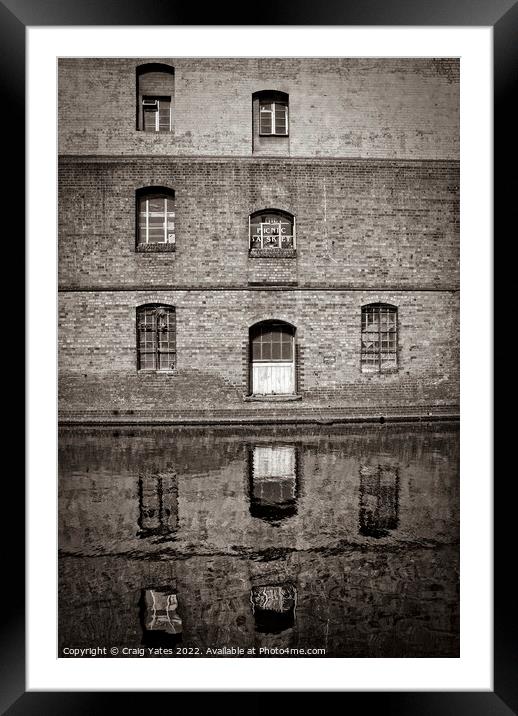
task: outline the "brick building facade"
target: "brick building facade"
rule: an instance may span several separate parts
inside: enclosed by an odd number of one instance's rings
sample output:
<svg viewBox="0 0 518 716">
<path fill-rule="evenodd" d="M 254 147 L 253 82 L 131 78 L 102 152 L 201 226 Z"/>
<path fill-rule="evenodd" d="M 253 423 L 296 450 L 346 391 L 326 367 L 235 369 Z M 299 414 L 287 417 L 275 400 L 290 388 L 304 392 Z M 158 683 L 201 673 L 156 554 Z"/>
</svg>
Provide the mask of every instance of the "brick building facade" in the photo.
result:
<svg viewBox="0 0 518 716">
<path fill-rule="evenodd" d="M 62 59 L 59 64 L 59 396 L 61 420 L 249 420 L 451 415 L 459 411 L 459 61 L 432 59 L 131 59 Z"/>
</svg>

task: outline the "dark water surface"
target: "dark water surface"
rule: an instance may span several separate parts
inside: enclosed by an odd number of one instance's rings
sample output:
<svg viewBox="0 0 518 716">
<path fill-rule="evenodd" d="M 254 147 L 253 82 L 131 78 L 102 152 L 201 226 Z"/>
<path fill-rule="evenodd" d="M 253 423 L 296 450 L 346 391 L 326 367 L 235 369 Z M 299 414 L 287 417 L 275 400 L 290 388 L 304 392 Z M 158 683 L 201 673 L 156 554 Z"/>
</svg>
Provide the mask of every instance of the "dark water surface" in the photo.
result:
<svg viewBox="0 0 518 716">
<path fill-rule="evenodd" d="M 64 649 L 118 649 L 117 656 L 230 656 L 237 648 L 244 657 L 298 656 L 318 656 L 306 650 L 323 649 L 318 657 L 454 657 L 459 655 L 459 435 L 457 424 L 385 425 L 378 426 L 205 429 L 184 428 L 61 429 L 59 439 L 59 656 L 68 656 Z"/>
</svg>

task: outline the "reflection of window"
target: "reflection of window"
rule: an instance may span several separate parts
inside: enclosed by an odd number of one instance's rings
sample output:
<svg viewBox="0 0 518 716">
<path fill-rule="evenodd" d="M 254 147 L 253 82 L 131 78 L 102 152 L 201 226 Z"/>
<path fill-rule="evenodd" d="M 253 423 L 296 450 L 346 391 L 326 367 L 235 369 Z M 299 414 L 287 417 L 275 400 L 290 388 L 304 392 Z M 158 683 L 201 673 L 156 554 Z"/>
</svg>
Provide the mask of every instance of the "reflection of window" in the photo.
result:
<svg viewBox="0 0 518 716">
<path fill-rule="evenodd" d="M 275 101 L 265 98 L 259 100 L 259 129 L 261 135 L 279 135 L 284 136 L 288 134 L 288 105 L 287 101 Z"/>
<path fill-rule="evenodd" d="M 361 348 L 361 366 L 362 372 L 389 372 L 397 369 L 397 308 L 386 304 L 373 304 L 362 307 Z"/>
<path fill-rule="evenodd" d="M 250 218 L 249 223 L 250 249 L 295 249 L 294 218 L 289 214 L 284 212 L 268 210 L 254 213 Z"/>
<path fill-rule="evenodd" d="M 175 368 L 176 362 L 176 316 L 174 307 L 163 305 L 150 305 L 137 308 L 137 324 L 138 342 L 137 346 L 139 370 L 171 370 Z"/>
<path fill-rule="evenodd" d="M 174 473 L 161 473 L 157 474 L 139 475 L 139 519 L 138 523 L 140 530 L 139 537 L 162 536 L 170 536 L 174 534 L 177 528 L 178 518 L 178 496 L 176 476 Z"/>
<path fill-rule="evenodd" d="M 138 97 L 137 120 L 138 129 L 148 132 L 172 132 L 172 101 L 174 93 L 174 70 L 171 66 L 155 63 L 151 63 L 146 65 L 142 65 L 137 68 L 137 93 Z"/>
<path fill-rule="evenodd" d="M 165 189 L 158 191 L 143 189 L 137 193 L 138 229 L 138 245 L 159 244 L 175 244 L 175 205 L 174 192 Z"/>
<path fill-rule="evenodd" d="M 141 621 L 143 629 L 143 641 L 150 646 L 171 643 L 181 640 L 183 628 L 181 619 L 177 612 L 178 606 L 177 595 L 167 587 L 143 590 L 141 597 Z"/>
<path fill-rule="evenodd" d="M 270 585 L 253 587 L 250 596 L 257 631 L 265 633 L 279 633 L 294 626 L 296 605 L 296 588 L 290 584 Z"/>
<path fill-rule="evenodd" d="M 297 489 L 297 462 L 295 446 L 254 446 L 251 455 L 250 475 L 251 481 L 250 504 L 250 511 L 253 516 L 272 521 L 283 519 L 296 513 Z"/>
<path fill-rule="evenodd" d="M 398 525 L 399 491 L 399 481 L 397 469 L 391 466 L 380 465 L 376 466 L 360 466 L 360 511 L 359 518 L 361 535 L 377 538 L 387 536 L 390 530 L 396 529 Z"/>
</svg>

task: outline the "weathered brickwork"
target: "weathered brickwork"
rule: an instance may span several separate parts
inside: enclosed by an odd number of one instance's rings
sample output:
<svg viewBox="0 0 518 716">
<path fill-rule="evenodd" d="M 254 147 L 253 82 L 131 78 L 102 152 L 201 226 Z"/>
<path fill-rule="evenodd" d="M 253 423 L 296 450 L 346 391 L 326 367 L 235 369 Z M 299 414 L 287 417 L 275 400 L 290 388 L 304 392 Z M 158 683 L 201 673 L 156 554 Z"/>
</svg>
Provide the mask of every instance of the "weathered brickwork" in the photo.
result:
<svg viewBox="0 0 518 716">
<path fill-rule="evenodd" d="M 61 407 L 65 410 L 97 408 L 103 410 L 158 409 L 176 411 L 191 407 L 243 406 L 244 342 L 248 340 L 249 327 L 262 320 L 273 319 L 283 320 L 297 327 L 296 340 L 304 352 L 304 378 L 301 392 L 304 405 L 382 406 L 424 404 L 455 404 L 458 399 L 458 292 L 281 291 L 189 291 L 68 292 L 60 294 L 60 381 Z M 176 374 L 138 374 L 136 351 L 136 307 L 147 303 L 162 303 L 176 307 L 178 361 Z M 398 372 L 394 374 L 365 374 L 360 371 L 360 343 L 361 305 L 381 301 L 398 306 Z"/>
<path fill-rule="evenodd" d="M 424 413 L 458 405 L 459 337 L 459 267 L 458 60 L 291 59 L 156 59 L 175 69 L 168 92 L 173 98 L 173 132 L 137 131 L 137 67 L 154 59 L 141 59 L 64 59 L 59 62 L 59 387 L 61 415 L 169 413 L 176 418 L 217 409 L 252 415 L 278 414 L 279 407 L 243 399 L 250 392 L 249 327 L 262 320 L 284 320 L 296 328 L 295 388 L 300 399 L 281 407 L 287 416 L 331 407 L 346 414 L 363 410 L 388 415 L 411 407 Z M 137 372 L 136 308 L 148 302 L 175 306 L 177 369 L 164 374 Z M 397 372 L 367 375 L 360 370 L 361 306 L 379 301 L 398 307 Z M 174 190 L 174 244 L 168 251 L 137 251 L 136 191 L 149 186 Z M 289 135 L 283 151 L 271 156 L 252 152 L 252 93 L 267 89 L 289 94 Z M 296 229 L 296 249 L 277 257 L 249 251 L 249 214 L 268 208 L 292 213 Z"/>
<path fill-rule="evenodd" d="M 457 163 L 435 162 L 308 161 L 254 160 L 224 162 L 218 161 L 143 160 L 123 162 L 87 162 L 64 160 L 60 169 L 59 222 L 60 283 L 63 287 L 148 286 L 244 286 L 251 277 L 269 276 L 302 285 L 356 287 L 458 288 L 458 238 L 459 180 Z M 141 254 L 135 252 L 136 234 L 135 191 L 141 187 L 158 185 L 175 189 L 175 254 Z M 272 261 L 249 257 L 248 217 L 252 212 L 271 207 L 287 210 L 295 216 L 297 240 L 296 270 L 291 259 L 279 259 L 278 269 L 271 271 Z"/>
<path fill-rule="evenodd" d="M 289 94 L 289 155 L 294 157 L 319 156 L 397 158 L 458 159 L 459 143 L 459 61 L 454 59 L 271 59 L 185 58 L 173 59 L 60 59 L 59 64 L 59 152 L 68 154 L 117 155 L 252 156 L 252 93 L 263 90 L 276 90 Z M 174 67 L 175 80 L 173 114 L 174 133 L 155 134 L 136 131 L 136 70 L 139 65 L 155 61 Z"/>
</svg>

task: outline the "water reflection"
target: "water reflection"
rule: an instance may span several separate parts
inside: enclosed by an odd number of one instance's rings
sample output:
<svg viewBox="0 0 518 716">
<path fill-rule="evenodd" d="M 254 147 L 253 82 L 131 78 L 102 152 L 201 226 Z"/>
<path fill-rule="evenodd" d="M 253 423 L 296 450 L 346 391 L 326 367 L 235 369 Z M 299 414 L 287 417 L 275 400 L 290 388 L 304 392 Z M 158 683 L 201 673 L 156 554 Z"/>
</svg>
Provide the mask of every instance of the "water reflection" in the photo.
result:
<svg viewBox="0 0 518 716">
<path fill-rule="evenodd" d="M 270 446 L 253 446 L 249 458 L 250 496 L 250 515 L 274 523 L 297 514 L 298 475 L 298 462 L 296 447 L 292 445 Z"/>
<path fill-rule="evenodd" d="M 178 525 L 178 493 L 177 478 L 175 472 L 139 475 L 138 488 L 139 510 L 138 526 L 139 530 L 137 534 L 141 538 L 146 538 L 158 536 L 165 538 L 171 538 L 176 532 Z"/>
<path fill-rule="evenodd" d="M 61 431 L 59 465 L 59 645 L 63 647 L 170 645 L 180 641 L 183 648 L 199 647 L 202 657 L 206 647 L 324 648 L 326 657 L 456 657 L 459 653 L 459 533 L 458 428 L 450 426 L 385 427 L 257 428 L 218 430 L 172 429 L 122 430 L 116 438 L 108 431 Z"/>
<path fill-rule="evenodd" d="M 382 465 L 372 466 L 363 464 L 360 468 L 360 490 L 359 533 L 363 536 L 376 538 L 387 537 L 390 531 L 395 530 L 398 525 L 399 497 L 399 480 L 397 467 L 389 465 Z"/>
<path fill-rule="evenodd" d="M 290 584 L 283 585 L 267 585 L 252 587 L 250 598 L 255 621 L 255 628 L 257 632 L 269 634 L 277 634 L 294 627 L 295 621 L 296 599 L 296 588 Z"/>
<path fill-rule="evenodd" d="M 141 592 L 140 609 L 142 629 L 142 643 L 147 646 L 166 646 L 176 644 L 182 640 L 182 621 L 177 612 L 178 606 L 177 595 L 167 587 L 153 589 L 146 589 Z"/>
</svg>

